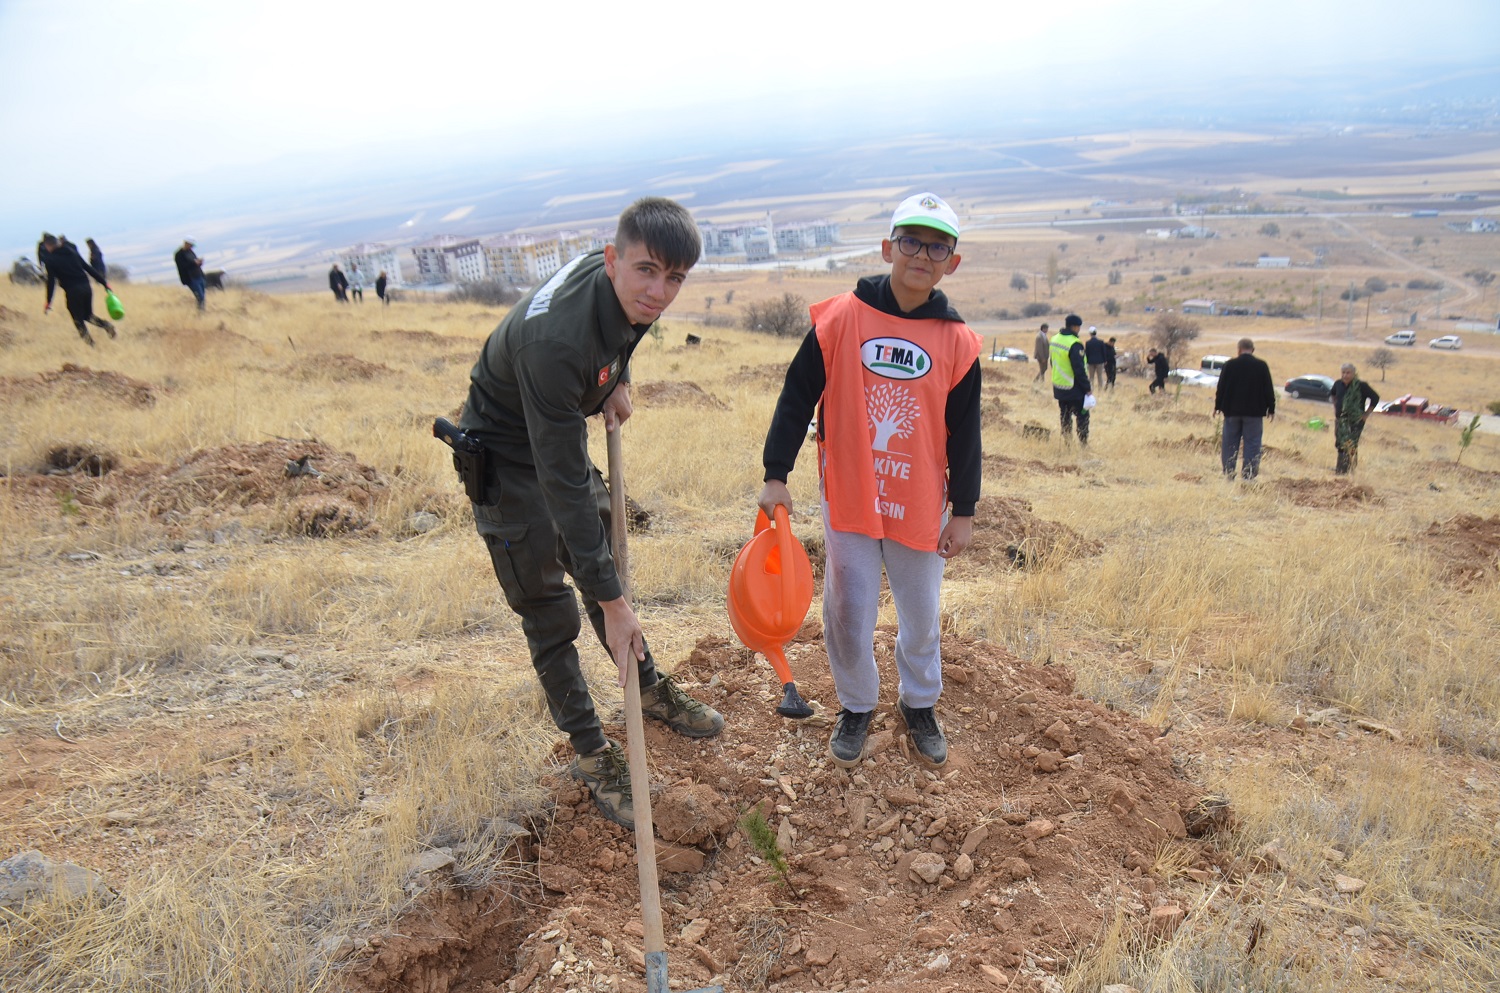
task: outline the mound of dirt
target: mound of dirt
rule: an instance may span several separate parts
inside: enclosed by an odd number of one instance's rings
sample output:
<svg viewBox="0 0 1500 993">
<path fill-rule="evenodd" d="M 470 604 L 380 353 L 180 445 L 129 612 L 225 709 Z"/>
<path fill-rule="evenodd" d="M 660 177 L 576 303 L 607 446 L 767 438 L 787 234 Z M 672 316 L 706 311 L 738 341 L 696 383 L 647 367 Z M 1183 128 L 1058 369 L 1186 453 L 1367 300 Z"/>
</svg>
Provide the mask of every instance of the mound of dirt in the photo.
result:
<svg viewBox="0 0 1500 993">
<path fill-rule="evenodd" d="M 118 460 L 114 454 L 89 446 L 68 444 L 56 447 L 47 452 L 45 458 L 49 473 L 81 473 L 96 477 L 103 476 L 117 468 Z"/>
<path fill-rule="evenodd" d="M 721 410 L 729 409 L 726 404 L 705 391 L 695 383 L 688 381 L 656 381 L 633 384 L 633 396 L 640 401 L 655 406 L 683 406 Z"/>
<path fill-rule="evenodd" d="M 983 469 L 985 474 L 1009 475 L 1013 474 L 1044 475 L 1076 475 L 1081 471 L 1077 465 L 1062 463 L 1050 463 L 1035 459 L 1018 459 L 1003 455 L 987 454 L 983 456 Z"/>
<path fill-rule="evenodd" d="M 391 339 L 405 343 L 424 345 L 450 346 L 456 344 L 472 344 L 471 340 L 460 336 L 439 334 L 431 331 L 423 330 L 394 329 L 385 331 L 379 330 L 369 330 L 368 335 L 373 340 Z"/>
<path fill-rule="evenodd" d="M 352 355 L 340 353 L 325 353 L 308 357 L 306 361 L 295 363 L 282 369 L 283 375 L 305 381 L 328 379 L 336 382 L 367 381 L 385 375 L 393 374 L 394 370 L 383 364 L 370 362 Z"/>
<path fill-rule="evenodd" d="M 779 392 L 785 381 L 787 370 L 787 366 L 783 364 L 765 364 L 767 365 L 751 366 L 742 365 L 735 373 L 735 378 L 743 382 L 752 383 L 760 383 Z"/>
<path fill-rule="evenodd" d="M 155 406 L 157 393 L 163 388 L 111 371 L 98 371 L 66 362 L 58 371 L 39 373 L 31 377 L 0 377 L 0 399 L 7 402 L 56 395 L 89 403 L 101 400 L 139 408 Z"/>
<path fill-rule="evenodd" d="M 1102 550 L 1102 544 L 1096 540 L 1085 538 L 1067 525 L 1038 517 L 1033 512 L 1030 502 L 1019 498 L 988 496 L 980 499 L 976 509 L 973 540 L 969 549 L 961 556 L 951 562 L 948 568 L 956 577 L 972 569 L 988 570 L 1005 561 L 1020 567 L 1034 567 L 1070 558 L 1098 555 Z"/>
<path fill-rule="evenodd" d="M 820 643 L 792 646 L 803 694 L 821 703 L 820 716 L 799 724 L 774 715 L 775 675 L 724 638 L 705 637 L 675 675 L 726 716 L 726 732 L 711 741 L 683 739 L 652 723 L 647 732 L 670 977 L 689 987 L 722 981 L 728 989 L 793 991 L 862 988 L 876 993 L 1056 989 L 1054 974 L 1123 913 L 1141 937 L 1168 932 L 1182 919 L 1199 882 L 1230 879 L 1234 866 L 1206 841 L 1190 839 L 1189 821 L 1206 833 L 1230 820 L 1198 817 L 1202 792 L 1176 772 L 1168 745 L 1156 730 L 1073 694 L 1070 678 L 1060 670 L 1030 667 L 992 645 L 945 637 L 947 689 L 938 709 L 950 742 L 950 761 L 937 771 L 920 763 L 890 702 L 895 696 L 894 631 L 882 628 L 875 644 L 885 688 L 861 767 L 845 772 L 827 759 L 828 716 L 837 706 Z M 599 817 L 585 789 L 560 771 L 544 780 L 556 804 L 538 831 L 535 874 L 519 895 L 532 914 L 517 927 L 524 935 L 513 961 L 467 959 L 465 989 L 542 993 L 592 989 L 639 993 L 644 985 L 633 835 Z M 440 989 L 422 962 L 453 977 L 452 950 L 465 947 L 465 933 L 435 943 L 425 927 L 419 939 L 383 934 L 368 960 L 351 964 L 348 987 L 359 990 Z M 768 842 L 752 843 L 745 819 L 758 811 L 786 862 L 785 874 L 773 870 Z M 1189 872 L 1164 875 L 1155 856 L 1168 843 Z M 396 975 L 405 986 L 369 980 Z"/>
<path fill-rule="evenodd" d="M 1302 478 L 1281 478 L 1275 482 L 1277 489 L 1297 505 L 1322 509 L 1339 509 L 1356 510 L 1363 506 L 1384 504 L 1384 500 L 1370 486 L 1341 479 L 1321 480 Z"/>
<path fill-rule="evenodd" d="M 197 452 L 172 470 L 156 473 L 141 498 L 153 515 L 180 514 L 201 506 L 230 505 L 241 507 L 287 505 L 293 530 L 317 537 L 369 529 L 373 525 L 369 513 L 386 483 L 377 469 L 359 463 L 351 454 L 338 452 L 320 442 L 279 439 L 271 442 L 230 446 Z M 316 473 L 289 468 L 300 463 L 311 467 Z"/>
<path fill-rule="evenodd" d="M 132 333 L 132 337 L 156 341 L 175 355 L 195 355 L 208 351 L 221 351 L 227 341 L 236 344 L 251 344 L 251 339 L 242 334 L 229 330 L 221 321 L 216 329 L 197 327 L 173 327 L 148 326 Z"/>
<path fill-rule="evenodd" d="M 1423 542 L 1442 562 L 1444 574 L 1461 589 L 1471 590 L 1500 574 L 1500 515 L 1485 518 L 1471 514 L 1461 514 L 1444 521 L 1432 523 L 1421 537 Z"/>
</svg>

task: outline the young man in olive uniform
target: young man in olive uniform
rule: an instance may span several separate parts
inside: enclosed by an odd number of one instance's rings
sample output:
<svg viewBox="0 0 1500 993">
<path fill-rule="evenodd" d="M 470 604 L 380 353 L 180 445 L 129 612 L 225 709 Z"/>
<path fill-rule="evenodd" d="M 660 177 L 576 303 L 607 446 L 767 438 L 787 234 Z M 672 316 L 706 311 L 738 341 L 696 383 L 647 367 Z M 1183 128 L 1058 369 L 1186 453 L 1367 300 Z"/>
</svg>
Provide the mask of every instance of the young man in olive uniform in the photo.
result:
<svg viewBox="0 0 1500 993">
<path fill-rule="evenodd" d="M 621 214 L 614 244 L 574 259 L 515 305 L 488 339 L 474 368 L 460 428 L 484 445 L 487 464 L 483 503 L 474 503 L 477 530 L 486 543 L 507 602 L 519 617 L 554 721 L 578 754 L 570 771 L 588 785 L 602 814 L 625 827 L 634 826 L 631 786 L 623 750 L 604 736 L 581 669 L 575 640 L 581 632 L 576 599 L 565 577 L 575 581 L 594 631 L 620 667 L 620 686 L 625 684 L 624 658 L 636 660 L 644 712 L 690 738 L 719 734 L 723 717 L 657 673 L 638 620 L 623 593 L 610 548 L 610 501 L 603 479 L 588 455 L 586 418 L 601 413 L 611 430 L 631 415 L 627 367 L 634 348 L 677 294 L 702 249 L 692 215 L 672 200 L 644 197 Z"/>
</svg>

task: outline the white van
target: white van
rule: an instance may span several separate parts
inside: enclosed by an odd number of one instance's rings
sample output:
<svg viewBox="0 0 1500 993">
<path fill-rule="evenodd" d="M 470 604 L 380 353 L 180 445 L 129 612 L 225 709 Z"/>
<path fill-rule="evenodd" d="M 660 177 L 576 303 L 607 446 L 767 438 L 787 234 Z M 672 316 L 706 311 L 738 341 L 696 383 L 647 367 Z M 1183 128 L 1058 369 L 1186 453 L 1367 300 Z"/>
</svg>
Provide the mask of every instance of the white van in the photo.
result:
<svg viewBox="0 0 1500 993">
<path fill-rule="evenodd" d="M 1220 373 L 1225 363 L 1230 361 L 1231 356 L 1217 355 L 1207 355 L 1202 358 L 1200 368 L 1203 372 L 1207 372 L 1216 375 Z"/>
<path fill-rule="evenodd" d="M 1415 331 L 1411 330 L 1403 330 L 1392 334 L 1384 339 L 1385 344 L 1401 346 L 1415 346 L 1417 339 L 1417 335 Z"/>
</svg>

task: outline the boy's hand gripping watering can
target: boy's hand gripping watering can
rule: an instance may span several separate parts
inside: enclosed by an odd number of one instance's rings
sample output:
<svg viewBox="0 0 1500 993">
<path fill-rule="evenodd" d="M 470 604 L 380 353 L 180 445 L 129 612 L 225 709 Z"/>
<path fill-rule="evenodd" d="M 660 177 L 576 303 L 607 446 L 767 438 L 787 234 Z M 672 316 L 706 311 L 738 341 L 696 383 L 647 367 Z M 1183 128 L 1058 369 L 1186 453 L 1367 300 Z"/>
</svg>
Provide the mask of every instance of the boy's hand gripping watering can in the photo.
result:
<svg viewBox="0 0 1500 993">
<path fill-rule="evenodd" d="M 776 712 L 784 717 L 802 719 L 815 713 L 798 692 L 782 647 L 798 632 L 811 604 L 813 589 L 812 567 L 804 548 L 792 535 L 786 506 L 776 506 L 774 528 L 762 510 L 758 512 L 754 537 L 741 549 L 732 567 L 727 602 L 729 617 L 736 634 L 747 647 L 766 656 L 781 679 L 784 695 Z"/>
</svg>

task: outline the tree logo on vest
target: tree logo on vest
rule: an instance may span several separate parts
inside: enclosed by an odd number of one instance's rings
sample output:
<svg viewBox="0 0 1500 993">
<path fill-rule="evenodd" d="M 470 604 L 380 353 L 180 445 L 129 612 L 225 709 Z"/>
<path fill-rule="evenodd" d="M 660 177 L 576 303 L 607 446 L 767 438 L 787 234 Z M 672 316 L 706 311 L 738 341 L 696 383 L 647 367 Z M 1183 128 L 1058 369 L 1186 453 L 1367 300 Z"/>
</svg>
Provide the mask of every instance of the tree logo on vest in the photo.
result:
<svg viewBox="0 0 1500 993">
<path fill-rule="evenodd" d="M 870 426 L 875 432 L 871 447 L 877 451 L 888 451 L 891 439 L 910 437 L 915 429 L 915 423 L 921 413 L 920 404 L 911 391 L 901 385 L 882 383 L 866 389 L 867 412 Z"/>
<path fill-rule="evenodd" d="M 927 352 L 915 343 L 899 338 L 883 337 L 867 340 L 861 346 L 861 361 L 865 369 L 884 378 L 903 380 L 921 379 L 931 369 L 932 361 Z"/>
</svg>

